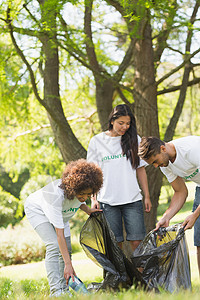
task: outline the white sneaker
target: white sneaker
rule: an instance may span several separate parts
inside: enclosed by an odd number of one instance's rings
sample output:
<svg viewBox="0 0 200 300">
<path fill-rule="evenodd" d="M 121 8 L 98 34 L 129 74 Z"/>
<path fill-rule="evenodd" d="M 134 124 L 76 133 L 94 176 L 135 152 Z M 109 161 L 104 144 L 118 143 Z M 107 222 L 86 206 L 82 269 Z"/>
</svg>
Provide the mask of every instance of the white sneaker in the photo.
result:
<svg viewBox="0 0 200 300">
<path fill-rule="evenodd" d="M 51 298 L 52 297 L 58 297 L 62 295 L 62 290 L 60 289 L 58 290 L 54 291 L 56 292 L 51 293 L 49 297 Z"/>
<path fill-rule="evenodd" d="M 68 290 L 70 289 L 65 288 L 67 289 L 62 289 L 62 295 L 65 295 L 69 297 L 72 297 L 72 293 Z"/>
</svg>

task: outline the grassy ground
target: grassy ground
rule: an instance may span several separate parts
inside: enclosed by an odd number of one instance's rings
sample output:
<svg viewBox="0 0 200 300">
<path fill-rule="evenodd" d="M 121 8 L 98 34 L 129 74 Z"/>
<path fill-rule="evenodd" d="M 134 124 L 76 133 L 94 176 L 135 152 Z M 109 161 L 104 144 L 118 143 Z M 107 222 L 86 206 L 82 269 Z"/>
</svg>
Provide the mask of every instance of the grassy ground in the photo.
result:
<svg viewBox="0 0 200 300">
<path fill-rule="evenodd" d="M 28 299 L 35 299 L 39 300 L 48 298 L 49 290 L 46 275 L 44 261 L 40 262 L 22 265 L 9 266 L 0 268 L 0 299 L 21 299 L 19 300 Z M 161 294 L 147 293 L 137 289 L 132 288 L 131 290 L 118 293 L 107 293 L 84 296 L 74 295 L 74 298 L 79 299 L 93 299 L 97 300 L 106 299 L 125 299 L 127 300 L 132 299 L 147 300 L 145 298 L 159 300 L 185 300 L 191 297 L 195 300 L 199 299 L 199 294 L 200 290 L 198 270 L 196 260 L 196 250 L 193 244 L 193 230 L 188 230 L 186 233 L 186 237 L 188 244 L 190 256 L 192 287 L 192 291 L 184 291 L 172 295 L 163 291 Z M 83 251 L 73 254 L 73 265 L 79 277 L 83 280 L 86 285 L 91 282 L 101 282 L 103 278 L 102 273 L 102 269 L 90 260 L 87 257 Z M 194 184 L 188 184 L 189 194 L 187 202 L 179 213 L 173 218 L 171 223 L 175 223 L 182 222 L 191 211 L 194 197 Z M 158 219 L 168 206 L 166 199 L 172 191 L 167 190 L 163 187 L 160 203 L 158 210 L 159 214 Z M 62 297 L 66 300 L 66 295 Z"/>
</svg>

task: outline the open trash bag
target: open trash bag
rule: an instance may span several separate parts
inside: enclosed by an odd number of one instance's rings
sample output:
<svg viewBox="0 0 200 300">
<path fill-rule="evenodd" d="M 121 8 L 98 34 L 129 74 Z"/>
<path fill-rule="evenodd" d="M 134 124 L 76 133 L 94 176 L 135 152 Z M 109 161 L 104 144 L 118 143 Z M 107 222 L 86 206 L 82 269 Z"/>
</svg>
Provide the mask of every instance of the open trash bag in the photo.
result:
<svg viewBox="0 0 200 300">
<path fill-rule="evenodd" d="M 140 244 L 133 253 L 131 258 L 136 267 L 142 268 L 142 278 L 146 283 L 149 290 L 153 289 L 158 290 L 161 288 L 170 292 L 178 291 L 180 289 L 191 289 L 191 279 L 189 258 L 189 254 L 184 231 L 180 224 L 178 224 L 165 228 L 161 228 L 157 231 L 151 231 Z"/>
<path fill-rule="evenodd" d="M 121 249 L 120 249 L 112 231 L 111 230 L 102 212 L 97 212 L 92 214 L 87 220 L 82 229 L 80 235 L 80 242 L 82 246 L 88 257 L 94 261 L 98 266 L 102 267 L 105 271 L 106 275 L 102 283 L 93 288 L 97 290 L 102 289 L 111 289 L 115 290 L 121 287 L 126 288 L 130 288 L 131 285 L 134 284 L 138 287 L 138 284 L 145 288 L 146 284 L 142 277 L 140 272 L 135 268 L 134 263 L 128 260 Z"/>
</svg>

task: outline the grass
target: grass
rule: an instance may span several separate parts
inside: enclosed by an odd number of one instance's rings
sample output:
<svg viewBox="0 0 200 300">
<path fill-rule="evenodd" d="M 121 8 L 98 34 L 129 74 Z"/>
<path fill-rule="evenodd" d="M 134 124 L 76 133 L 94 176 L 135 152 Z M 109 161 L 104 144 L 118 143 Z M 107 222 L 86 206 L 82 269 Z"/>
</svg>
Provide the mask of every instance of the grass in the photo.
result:
<svg viewBox="0 0 200 300">
<path fill-rule="evenodd" d="M 48 299 L 49 295 L 49 291 L 48 282 L 47 283 L 44 261 L 40 262 L 21 265 L 14 265 L 0 268 L 0 299 L 21 300 L 34 299 L 32 300 Z M 186 237 L 188 244 L 190 255 L 191 271 L 192 287 L 192 291 L 181 291 L 175 294 L 170 294 L 164 291 L 159 294 L 156 294 L 152 292 L 148 293 L 133 287 L 129 290 L 116 293 L 99 293 L 92 295 L 83 296 L 83 295 L 73 295 L 73 299 L 99 300 L 116 299 L 132 300 L 133 298 L 137 300 L 144 300 L 148 297 L 149 300 L 186 300 L 191 297 L 194 300 L 199 299 L 200 288 L 198 271 L 196 259 L 196 250 L 193 244 L 193 230 L 188 230 L 186 233 Z M 101 282 L 103 278 L 103 273 L 102 269 L 89 259 L 87 257 L 83 250 L 73 254 L 72 259 L 74 267 L 78 276 L 83 280 L 86 285 L 92 282 Z M 194 184 L 188 184 L 189 194 L 188 199 L 181 211 L 172 219 L 171 224 L 174 223 L 182 222 L 191 211 L 194 197 Z M 162 195 L 158 209 L 158 220 L 169 205 L 166 200 L 172 191 L 162 188 L 161 197 Z M 64 296 L 58 299 L 68 299 Z"/>
</svg>

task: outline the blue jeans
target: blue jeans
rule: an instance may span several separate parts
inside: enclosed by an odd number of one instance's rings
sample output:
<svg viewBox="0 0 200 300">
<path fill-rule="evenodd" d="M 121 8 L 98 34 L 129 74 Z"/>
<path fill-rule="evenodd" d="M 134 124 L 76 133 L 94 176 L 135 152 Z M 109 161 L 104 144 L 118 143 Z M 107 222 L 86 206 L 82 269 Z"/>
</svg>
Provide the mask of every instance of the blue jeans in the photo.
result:
<svg viewBox="0 0 200 300">
<path fill-rule="evenodd" d="M 196 221 L 194 225 L 194 246 L 200 246 L 200 216 L 199 216 Z M 193 211 L 197 210 L 196 209 L 200 204 L 200 187 L 196 187 L 195 198 L 193 206 Z"/>
<path fill-rule="evenodd" d="M 144 239 L 146 233 L 145 232 L 143 209 L 142 200 L 122 205 L 112 206 L 109 205 L 104 203 L 100 203 L 100 205 L 111 228 L 114 234 L 117 241 L 118 242 L 122 242 L 124 241 L 123 232 L 123 219 L 124 221 L 125 228 L 126 232 L 126 240 L 129 241 L 139 241 Z"/>
<path fill-rule="evenodd" d="M 64 267 L 65 265 L 61 254 L 59 248 L 56 232 L 54 227 L 51 223 L 47 222 L 39 225 L 35 228 L 35 230 L 41 238 L 43 241 L 46 247 L 45 265 L 51 293 L 52 294 L 55 292 L 65 290 L 70 288 L 66 285 L 66 281 L 64 277 Z M 72 253 L 70 236 L 68 236 L 67 238 L 66 236 L 66 241 L 68 249 L 71 258 L 71 253 Z"/>
</svg>

